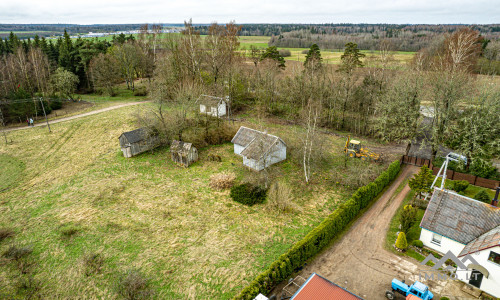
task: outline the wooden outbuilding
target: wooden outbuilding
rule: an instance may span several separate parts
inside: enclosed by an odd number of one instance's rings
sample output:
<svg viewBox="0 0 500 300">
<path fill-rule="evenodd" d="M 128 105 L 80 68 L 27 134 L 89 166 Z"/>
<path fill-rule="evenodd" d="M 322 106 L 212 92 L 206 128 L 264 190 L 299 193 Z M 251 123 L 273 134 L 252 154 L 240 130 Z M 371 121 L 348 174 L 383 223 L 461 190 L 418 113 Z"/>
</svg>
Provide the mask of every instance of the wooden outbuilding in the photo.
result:
<svg viewBox="0 0 500 300">
<path fill-rule="evenodd" d="M 228 115 L 229 105 L 229 97 L 224 98 L 206 95 L 202 95 L 198 100 L 200 107 L 200 113 L 209 115 L 210 116 L 219 118 Z"/>
<path fill-rule="evenodd" d="M 147 128 L 140 128 L 135 130 L 127 132 L 122 133 L 119 138 L 120 145 L 124 156 L 128 158 L 153 149 L 159 146 L 159 138 L 155 135 Z"/>
<path fill-rule="evenodd" d="M 187 167 L 194 162 L 198 160 L 198 152 L 196 148 L 190 143 L 186 143 L 182 141 L 173 140 L 170 147 L 171 156 L 173 161 L 183 166 Z"/>
<path fill-rule="evenodd" d="M 277 163 L 286 159 L 286 143 L 280 138 L 270 134 L 242 126 L 241 127 L 231 141 L 234 145 L 234 153 L 243 157 L 243 164 L 252 169 L 258 171 L 262 170 L 273 164 Z"/>
</svg>

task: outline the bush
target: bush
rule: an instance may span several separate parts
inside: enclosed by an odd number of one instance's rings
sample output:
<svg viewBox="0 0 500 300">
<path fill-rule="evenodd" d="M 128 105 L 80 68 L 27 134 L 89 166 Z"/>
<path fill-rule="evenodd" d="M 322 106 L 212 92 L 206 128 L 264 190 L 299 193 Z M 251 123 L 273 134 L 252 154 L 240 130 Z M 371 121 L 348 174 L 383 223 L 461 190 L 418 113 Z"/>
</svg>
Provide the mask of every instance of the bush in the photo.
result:
<svg viewBox="0 0 500 300">
<path fill-rule="evenodd" d="M 220 173 L 214 174 L 210 176 L 210 184 L 209 182 L 210 187 L 214 189 L 221 190 L 227 189 L 232 187 L 236 178 L 235 174 L 231 172 L 224 172 Z"/>
<path fill-rule="evenodd" d="M 451 300 L 447 297 L 441 297 L 440 300 Z"/>
<path fill-rule="evenodd" d="M 452 181 L 452 189 L 458 193 L 464 192 L 467 188 L 469 186 L 469 182 L 465 180 L 461 180 L 459 181 Z"/>
<path fill-rule="evenodd" d="M 304 49 L 306 50 L 302 50 L 301 53 L 304 54 L 308 54 L 309 53 L 309 49 Z"/>
<path fill-rule="evenodd" d="M 395 244 L 396 248 L 403 250 L 407 249 L 408 245 L 405 233 L 402 230 L 399 234 Z"/>
<path fill-rule="evenodd" d="M 8 238 L 14 236 L 14 231 L 12 229 L 6 228 L 0 228 L 0 242 L 4 241 L 3 240 Z"/>
<path fill-rule="evenodd" d="M 231 190 L 230 195 L 233 200 L 240 203 L 251 206 L 255 204 L 262 203 L 266 200 L 266 190 L 258 185 L 253 185 L 249 183 L 244 183 L 244 184 L 232 186 Z"/>
<path fill-rule="evenodd" d="M 279 49 L 279 54 L 283 57 L 290 57 L 291 55 L 291 51 L 288 49 Z"/>
<path fill-rule="evenodd" d="M 290 278 L 293 272 L 302 267 L 304 263 L 319 252 L 341 233 L 359 213 L 362 209 L 369 205 L 372 200 L 396 177 L 400 169 L 400 163 L 399 160 L 392 163 L 376 180 L 365 186 L 360 188 L 353 194 L 351 198 L 341 205 L 331 214 L 324 219 L 321 223 L 276 260 L 263 272 L 258 276 L 233 299 L 246 299 L 251 300 L 259 293 L 267 294 L 271 289 L 279 283 Z"/>
<path fill-rule="evenodd" d="M 77 234 L 77 233 L 81 231 L 81 227 L 73 224 L 65 224 L 61 226 L 59 230 L 63 238 L 69 239 L 70 238 Z"/>
<path fill-rule="evenodd" d="M 27 256 L 32 253 L 32 248 L 30 247 L 18 247 L 14 245 L 11 245 L 3 254 L 3 256 L 8 259 L 20 260 L 21 259 Z"/>
<path fill-rule="evenodd" d="M 407 233 L 416 221 L 417 209 L 411 205 L 404 205 L 403 209 L 399 218 L 400 224 L 400 228 L 402 232 Z"/>
<path fill-rule="evenodd" d="M 271 184 L 267 198 L 268 202 L 271 207 L 279 212 L 290 212 L 293 210 L 292 205 L 293 196 L 292 191 L 288 184 L 278 181 Z"/>
<path fill-rule="evenodd" d="M 62 100 L 58 99 L 53 99 L 55 100 L 51 100 L 49 105 L 51 109 L 52 110 L 56 110 L 61 109 L 63 104 L 62 105 Z"/>
<path fill-rule="evenodd" d="M 142 86 L 141 87 L 135 88 L 134 92 L 133 93 L 134 96 L 146 96 L 147 94 L 147 92 L 146 87 Z"/>
<path fill-rule="evenodd" d="M 423 248 L 423 246 L 424 246 L 422 241 L 420 240 L 414 240 L 412 243 L 412 245 L 419 248 Z"/>
<path fill-rule="evenodd" d="M 486 191 L 487 190 L 480 190 L 474 197 L 474 199 L 485 203 L 491 204 L 491 199 L 489 195 Z"/>
<path fill-rule="evenodd" d="M 499 178 L 498 170 L 496 168 L 491 162 L 484 160 L 480 158 L 474 158 L 471 163 L 470 169 L 470 173 L 473 175 L 481 177 L 488 179 L 494 179 Z"/>
<path fill-rule="evenodd" d="M 209 155 L 208 155 L 207 159 L 209 160 L 207 161 L 221 162 L 222 160 L 222 159 L 219 155 L 211 154 Z"/>
<path fill-rule="evenodd" d="M 129 270 L 123 277 L 119 279 L 118 286 L 118 293 L 126 299 L 134 300 L 137 299 L 146 299 L 150 297 L 152 293 L 151 289 L 149 287 L 149 281 L 143 277 L 143 275 L 137 270 Z"/>
</svg>

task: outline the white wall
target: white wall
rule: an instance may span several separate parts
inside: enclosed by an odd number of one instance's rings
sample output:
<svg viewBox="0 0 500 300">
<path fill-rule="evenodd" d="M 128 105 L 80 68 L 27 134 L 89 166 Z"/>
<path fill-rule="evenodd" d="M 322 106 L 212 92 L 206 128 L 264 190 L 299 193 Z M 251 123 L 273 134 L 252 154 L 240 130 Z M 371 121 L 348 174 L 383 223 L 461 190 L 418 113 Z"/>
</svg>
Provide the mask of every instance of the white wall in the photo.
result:
<svg viewBox="0 0 500 300">
<path fill-rule="evenodd" d="M 489 278 L 483 277 L 481 284 L 480 289 L 496 297 L 500 298 L 500 265 L 497 264 L 488 260 L 489 255 L 491 251 L 495 252 L 500 254 L 500 245 L 495 247 L 491 248 L 471 254 L 472 257 L 483 267 L 489 272 Z M 462 271 L 463 272 L 457 271 L 457 275 L 459 279 L 467 283 L 471 276 L 471 271 L 466 272 Z M 470 263 L 466 262 L 465 264 L 467 265 Z"/>
<path fill-rule="evenodd" d="M 265 166 L 266 168 L 275 163 L 282 161 L 286 159 L 286 147 L 283 143 L 279 142 L 279 144 L 273 149 L 274 151 L 269 154 L 266 158 L 265 162 Z M 243 164 L 255 170 L 260 171 L 264 169 L 264 159 L 259 160 L 258 162 L 252 159 L 247 158 L 243 156 Z M 236 152 L 236 143 L 235 145 L 235 154 Z"/>
<path fill-rule="evenodd" d="M 450 250 L 454 255 L 458 256 L 465 246 L 465 245 L 453 240 L 446 237 L 442 236 L 441 244 L 439 245 L 431 242 L 433 237 L 434 233 L 424 228 L 422 228 L 420 239 L 423 242 L 424 246 L 428 247 L 440 253 L 445 254 Z"/>
<path fill-rule="evenodd" d="M 240 145 L 236 144 L 234 144 L 234 153 L 241 156 L 241 153 L 244 149 L 244 147 Z"/>
<path fill-rule="evenodd" d="M 200 113 L 205 113 L 206 111 L 206 106 L 202 104 L 200 104 Z"/>
</svg>

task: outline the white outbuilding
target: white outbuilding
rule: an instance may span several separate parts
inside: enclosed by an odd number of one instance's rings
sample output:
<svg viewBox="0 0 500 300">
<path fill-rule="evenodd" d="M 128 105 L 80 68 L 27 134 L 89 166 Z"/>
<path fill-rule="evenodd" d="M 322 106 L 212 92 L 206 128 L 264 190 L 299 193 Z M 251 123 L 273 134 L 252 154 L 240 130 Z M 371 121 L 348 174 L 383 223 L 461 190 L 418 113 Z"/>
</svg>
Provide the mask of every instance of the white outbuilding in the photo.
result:
<svg viewBox="0 0 500 300">
<path fill-rule="evenodd" d="M 243 164 L 253 170 L 260 171 L 273 164 L 277 163 L 286 159 L 286 143 L 280 138 L 270 134 L 242 126 L 241 127 L 231 141 L 234 145 L 234 153 L 243 157 Z"/>
<path fill-rule="evenodd" d="M 206 95 L 202 95 L 198 100 L 200 107 L 200 113 L 209 115 L 210 116 L 219 118 L 227 115 L 229 107 L 229 97 L 224 98 Z"/>
</svg>

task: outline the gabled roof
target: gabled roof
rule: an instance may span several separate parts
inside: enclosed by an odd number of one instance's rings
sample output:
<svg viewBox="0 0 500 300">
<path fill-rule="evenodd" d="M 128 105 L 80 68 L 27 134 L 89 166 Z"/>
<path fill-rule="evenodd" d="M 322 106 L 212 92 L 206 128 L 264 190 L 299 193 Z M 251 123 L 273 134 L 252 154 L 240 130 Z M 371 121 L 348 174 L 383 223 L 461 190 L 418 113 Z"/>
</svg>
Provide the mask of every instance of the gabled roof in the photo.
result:
<svg viewBox="0 0 500 300">
<path fill-rule="evenodd" d="M 500 225 L 495 228 L 485 233 L 467 244 L 458 256 L 459 257 L 477 252 L 485 249 L 490 248 L 497 246 L 500 246 Z"/>
<path fill-rule="evenodd" d="M 173 140 L 171 143 L 170 150 L 170 152 L 173 152 L 181 154 L 186 154 L 190 151 L 192 147 L 192 143 L 186 143 L 182 141 Z"/>
<path fill-rule="evenodd" d="M 292 296 L 290 300 L 333 300 L 331 299 L 340 300 L 363 300 L 362 298 L 352 293 L 332 282 L 320 276 L 315 273 L 313 273 L 296 293 Z"/>
<path fill-rule="evenodd" d="M 221 97 L 217 97 L 208 95 L 202 95 L 198 98 L 197 102 L 201 103 L 199 104 L 211 105 L 213 106 L 226 101 L 225 99 Z"/>
<path fill-rule="evenodd" d="M 421 222 L 420 227 L 431 231 L 449 238 L 465 245 L 487 232 L 500 225 L 500 208 L 454 193 L 447 190 L 442 190 L 436 187 Z"/>
<path fill-rule="evenodd" d="M 286 145 L 283 140 L 276 136 L 272 135 L 249 128 L 242 126 L 241 127 L 233 138 L 231 142 L 239 145 L 244 147 L 243 151 L 240 154 L 245 157 L 252 159 L 258 160 L 268 153 L 276 143 L 280 142 Z"/>
<path fill-rule="evenodd" d="M 147 128 L 140 128 L 132 131 L 122 133 L 122 134 L 120 137 L 124 135 L 128 142 L 132 144 L 143 140 L 148 136 L 148 132 Z"/>
</svg>

